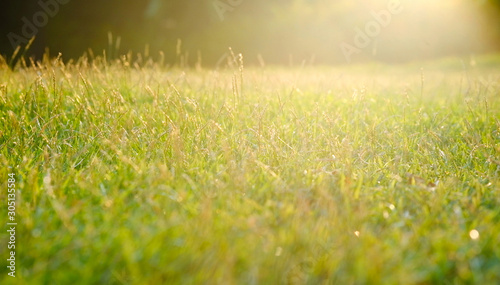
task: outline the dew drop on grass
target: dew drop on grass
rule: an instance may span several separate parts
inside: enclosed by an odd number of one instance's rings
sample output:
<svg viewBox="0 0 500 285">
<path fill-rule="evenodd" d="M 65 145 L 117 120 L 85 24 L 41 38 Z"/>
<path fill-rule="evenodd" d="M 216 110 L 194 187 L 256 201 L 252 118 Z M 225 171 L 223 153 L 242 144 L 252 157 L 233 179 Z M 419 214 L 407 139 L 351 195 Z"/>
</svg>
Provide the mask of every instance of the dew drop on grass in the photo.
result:
<svg viewBox="0 0 500 285">
<path fill-rule="evenodd" d="M 389 213 L 386 211 L 383 212 L 383 217 L 386 219 L 390 218 L 389 217 Z"/>
<path fill-rule="evenodd" d="M 469 234 L 470 238 L 474 240 L 477 240 L 479 237 L 480 236 L 478 231 L 474 229 L 470 231 Z"/>
</svg>

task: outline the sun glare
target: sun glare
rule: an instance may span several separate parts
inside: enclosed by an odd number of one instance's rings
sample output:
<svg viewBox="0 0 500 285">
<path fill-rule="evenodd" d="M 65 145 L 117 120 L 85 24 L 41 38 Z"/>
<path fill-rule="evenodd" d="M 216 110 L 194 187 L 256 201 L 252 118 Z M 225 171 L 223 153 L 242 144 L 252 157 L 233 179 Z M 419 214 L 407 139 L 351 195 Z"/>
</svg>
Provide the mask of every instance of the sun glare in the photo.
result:
<svg viewBox="0 0 500 285">
<path fill-rule="evenodd" d="M 365 6 L 361 11 L 357 21 L 352 24 L 347 24 L 340 28 L 345 31 L 353 31 L 341 45 L 342 50 L 345 56 L 355 58 L 356 55 L 362 56 L 371 53 L 372 56 L 391 57 L 395 60 L 406 57 L 410 54 L 416 57 L 430 57 L 447 55 L 451 52 L 458 52 L 481 49 L 487 42 L 488 27 L 479 11 L 479 4 L 461 0 L 446 0 L 436 1 L 426 0 L 416 1 L 378 0 L 376 1 L 366 1 Z M 369 15 L 365 10 L 370 10 Z"/>
</svg>

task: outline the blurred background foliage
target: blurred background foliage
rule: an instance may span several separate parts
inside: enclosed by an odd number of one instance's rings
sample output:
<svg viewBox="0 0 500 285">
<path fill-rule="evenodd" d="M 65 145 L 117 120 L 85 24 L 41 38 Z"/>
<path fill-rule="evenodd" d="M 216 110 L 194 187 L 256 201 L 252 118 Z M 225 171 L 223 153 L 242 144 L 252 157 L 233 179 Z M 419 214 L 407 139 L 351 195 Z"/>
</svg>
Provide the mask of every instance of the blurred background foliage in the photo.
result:
<svg viewBox="0 0 500 285">
<path fill-rule="evenodd" d="M 39 58 L 48 48 L 52 56 L 62 52 L 64 59 L 77 58 L 91 49 L 96 54 L 102 54 L 103 49 L 112 57 L 130 52 L 149 56 L 155 60 L 159 59 L 159 52 L 163 50 L 166 63 L 175 64 L 181 56 L 190 65 L 200 62 L 206 66 L 212 66 L 222 59 L 230 46 L 235 52 L 244 54 L 246 63 L 294 64 L 311 63 L 324 64 L 347 63 L 340 46 L 343 42 L 353 46 L 357 28 L 364 30 L 366 24 L 374 19 L 372 13 L 384 10 L 392 0 L 221 0 L 190 0 L 186 1 L 162 0 L 61 0 L 59 11 L 37 32 L 35 43 L 28 53 Z M 381 28 L 380 34 L 370 39 L 370 45 L 351 56 L 353 61 L 374 60 L 388 62 L 401 62 L 448 56 L 468 56 L 472 54 L 490 53 L 500 50 L 500 17 L 498 0 L 400 0 L 403 12 L 393 16 L 389 25 Z M 8 35 L 14 33 L 22 37 L 23 17 L 31 21 L 35 13 L 43 11 L 38 0 L 28 1 L 1 0 L 0 53 L 7 58 L 14 52 L 14 46 Z M 44 2 L 57 0 L 40 0 Z"/>
</svg>

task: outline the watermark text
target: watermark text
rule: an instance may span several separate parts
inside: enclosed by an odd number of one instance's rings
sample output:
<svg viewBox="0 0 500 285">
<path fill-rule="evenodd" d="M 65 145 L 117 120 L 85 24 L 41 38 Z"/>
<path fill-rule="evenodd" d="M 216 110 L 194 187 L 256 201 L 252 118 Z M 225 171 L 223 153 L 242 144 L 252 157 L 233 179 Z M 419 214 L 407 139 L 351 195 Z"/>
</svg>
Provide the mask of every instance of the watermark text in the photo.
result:
<svg viewBox="0 0 500 285">
<path fill-rule="evenodd" d="M 213 5 L 217 14 L 218 14 L 220 20 L 224 22 L 225 17 L 224 16 L 225 13 L 234 11 L 234 10 L 244 2 L 244 0 L 223 0 L 225 1 L 219 0 L 213 1 Z"/>
<path fill-rule="evenodd" d="M 8 275 L 15 278 L 16 270 L 16 228 L 17 224 L 16 219 L 16 179 L 15 174 L 9 171 L 7 181 L 7 201 L 8 211 L 7 230 L 9 238 L 7 246 L 8 250 L 7 266 L 8 270 L 9 268 Z"/>
<path fill-rule="evenodd" d="M 393 16 L 399 14 L 403 11 L 403 7 L 399 0 L 389 0 L 386 9 L 381 10 L 377 12 L 372 10 L 371 15 L 373 20 L 369 21 L 365 24 L 364 29 L 358 27 L 354 28 L 356 33 L 353 40 L 353 45 L 345 42 L 340 43 L 340 48 L 345 58 L 350 63 L 352 55 L 361 53 L 363 49 L 369 46 L 373 42 L 375 38 L 379 36 L 383 28 L 387 27 L 391 23 Z"/>
<path fill-rule="evenodd" d="M 56 16 L 60 9 L 60 5 L 66 4 L 71 0 L 41 0 L 37 2 L 41 9 L 33 14 L 31 18 L 23 17 L 22 18 L 23 25 L 21 31 L 21 35 L 11 32 L 7 36 L 10 43 L 13 48 L 17 47 L 24 44 L 24 45 L 28 44 L 29 40 L 38 34 L 39 30 L 47 25 L 49 21 L 49 18 L 52 18 Z"/>
</svg>

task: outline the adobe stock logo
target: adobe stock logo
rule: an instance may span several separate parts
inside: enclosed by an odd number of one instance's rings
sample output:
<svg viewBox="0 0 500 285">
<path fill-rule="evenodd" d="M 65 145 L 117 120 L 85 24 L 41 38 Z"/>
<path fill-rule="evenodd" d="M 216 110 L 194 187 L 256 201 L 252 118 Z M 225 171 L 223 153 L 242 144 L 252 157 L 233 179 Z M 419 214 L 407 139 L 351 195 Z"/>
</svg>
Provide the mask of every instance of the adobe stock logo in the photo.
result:
<svg viewBox="0 0 500 285">
<path fill-rule="evenodd" d="M 404 10 L 399 0 L 389 0 L 387 5 L 387 9 L 379 11 L 380 12 L 371 11 L 371 14 L 374 20 L 369 21 L 365 25 L 364 30 L 362 30 L 358 27 L 355 28 L 356 35 L 354 37 L 354 46 L 343 41 L 340 45 L 340 48 L 342 51 L 345 58 L 348 62 L 351 62 L 351 58 L 353 54 L 361 53 L 362 49 L 367 48 L 382 31 L 382 28 L 388 27 L 391 22 L 394 14 L 395 15 L 399 14 Z"/>
<path fill-rule="evenodd" d="M 15 48 L 23 44 L 27 44 L 32 37 L 36 36 L 40 29 L 44 27 L 48 24 L 50 18 L 56 16 L 60 9 L 60 5 L 67 4 L 71 0 L 40 0 L 38 3 L 41 9 L 33 14 L 31 20 L 25 17 L 22 18 L 23 26 L 21 31 L 22 35 L 17 34 L 12 32 L 7 35 L 8 38 L 12 47 Z"/>
<path fill-rule="evenodd" d="M 233 11 L 245 1 L 243 0 L 227 0 L 227 3 L 219 0 L 213 1 L 213 5 L 221 21 L 224 21 L 224 14 L 227 12 L 231 12 Z"/>
</svg>

